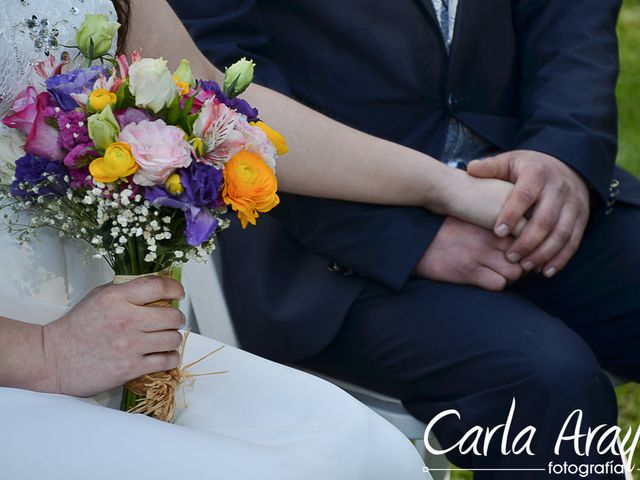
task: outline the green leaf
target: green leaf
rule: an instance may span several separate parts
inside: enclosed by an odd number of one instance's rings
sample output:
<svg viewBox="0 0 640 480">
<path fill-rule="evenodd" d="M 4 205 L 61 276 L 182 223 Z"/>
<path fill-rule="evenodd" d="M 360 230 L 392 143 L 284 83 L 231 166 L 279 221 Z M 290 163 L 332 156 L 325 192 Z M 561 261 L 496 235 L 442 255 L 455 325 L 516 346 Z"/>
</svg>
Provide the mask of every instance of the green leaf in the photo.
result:
<svg viewBox="0 0 640 480">
<path fill-rule="evenodd" d="M 128 79 L 122 83 L 116 92 L 117 101 L 116 102 L 116 106 L 114 110 L 119 110 L 135 106 L 135 99 L 129 88 L 131 86 Z"/>
<path fill-rule="evenodd" d="M 180 97 L 176 96 L 173 101 L 169 107 L 166 118 L 166 123 L 170 125 L 174 125 L 178 124 L 182 111 L 180 107 Z"/>
<path fill-rule="evenodd" d="M 187 115 L 189 115 L 190 114 L 193 107 L 194 101 L 194 97 L 191 97 L 186 100 L 183 108 L 182 109 L 183 113 Z"/>
<path fill-rule="evenodd" d="M 95 46 L 94 43 L 93 38 L 90 38 L 90 40 L 88 52 L 88 60 L 91 61 L 94 59 Z"/>
</svg>

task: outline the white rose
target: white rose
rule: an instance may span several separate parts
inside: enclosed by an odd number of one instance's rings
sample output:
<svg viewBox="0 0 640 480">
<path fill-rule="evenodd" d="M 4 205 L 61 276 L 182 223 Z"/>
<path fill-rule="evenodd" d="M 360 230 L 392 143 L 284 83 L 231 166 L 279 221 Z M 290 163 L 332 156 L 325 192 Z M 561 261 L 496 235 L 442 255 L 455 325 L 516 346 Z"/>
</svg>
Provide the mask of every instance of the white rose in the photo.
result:
<svg viewBox="0 0 640 480">
<path fill-rule="evenodd" d="M 15 162 L 26 154 L 23 149 L 25 138 L 21 133 L 13 129 L 3 129 L 0 125 L 0 183 L 7 185 L 12 182 L 15 172 Z"/>
<path fill-rule="evenodd" d="M 173 101 L 177 94 L 177 88 L 173 80 L 171 73 L 167 67 L 167 61 L 161 58 L 157 59 L 145 58 L 131 65 L 129 69 L 130 83 L 130 89 L 135 98 L 136 106 L 145 108 L 157 113 L 165 107 L 168 107 Z"/>
</svg>

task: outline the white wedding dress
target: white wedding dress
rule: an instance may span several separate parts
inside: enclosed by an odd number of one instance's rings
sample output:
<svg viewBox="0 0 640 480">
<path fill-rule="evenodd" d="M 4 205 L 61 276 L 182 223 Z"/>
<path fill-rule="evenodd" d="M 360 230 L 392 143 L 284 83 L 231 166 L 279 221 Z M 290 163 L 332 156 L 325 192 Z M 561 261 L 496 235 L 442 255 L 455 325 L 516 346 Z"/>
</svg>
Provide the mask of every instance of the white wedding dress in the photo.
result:
<svg viewBox="0 0 640 480">
<path fill-rule="evenodd" d="M 166 424 L 141 415 L 127 414 L 112 408 L 118 401 L 118 392 L 107 392 L 89 400 L 0 387 L 0 479 L 106 479 L 125 478 L 166 479 L 175 478 L 194 479 L 353 480 L 424 479 L 423 465 L 414 447 L 395 428 L 336 387 L 307 374 L 268 361 L 228 346 L 195 368 L 193 372 L 228 370 L 226 374 L 198 378 L 194 386 L 184 388 L 184 400 L 180 392 L 175 424 Z M 85 261 L 84 246 L 44 232 L 39 240 L 20 247 L 6 232 L 0 232 L 0 315 L 40 325 L 57 319 L 94 287 L 110 281 L 113 275 L 103 262 Z M 59 57 L 65 46 L 74 42 L 75 29 L 82 21 L 85 13 L 105 13 L 115 19 L 114 9 L 108 0 L 2 0 L 0 7 L 0 117 L 6 114 L 15 95 L 32 76 L 33 65 L 50 53 Z M 188 362 L 216 348 L 221 343 L 192 333 L 184 359 Z M 12 132 L 0 127 L 0 162 L 15 159 L 19 152 Z"/>
</svg>

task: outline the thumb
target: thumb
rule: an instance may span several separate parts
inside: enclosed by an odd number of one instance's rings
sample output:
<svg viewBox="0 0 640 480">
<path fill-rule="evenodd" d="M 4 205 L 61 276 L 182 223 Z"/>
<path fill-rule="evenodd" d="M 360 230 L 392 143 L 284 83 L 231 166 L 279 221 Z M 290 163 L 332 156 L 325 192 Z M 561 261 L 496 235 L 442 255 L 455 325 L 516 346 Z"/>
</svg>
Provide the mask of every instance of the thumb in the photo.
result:
<svg viewBox="0 0 640 480">
<path fill-rule="evenodd" d="M 467 171 L 472 176 L 480 178 L 492 178 L 508 181 L 510 180 L 509 176 L 510 170 L 509 165 L 510 155 L 508 152 L 481 160 L 475 160 L 469 163 Z"/>
</svg>

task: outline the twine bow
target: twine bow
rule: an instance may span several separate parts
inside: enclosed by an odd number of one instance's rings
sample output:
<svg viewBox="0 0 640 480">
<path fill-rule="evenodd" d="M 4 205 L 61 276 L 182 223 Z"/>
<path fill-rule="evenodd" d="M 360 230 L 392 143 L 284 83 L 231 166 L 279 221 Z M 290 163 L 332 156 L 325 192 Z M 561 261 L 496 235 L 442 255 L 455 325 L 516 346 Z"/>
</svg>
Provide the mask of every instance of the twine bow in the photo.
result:
<svg viewBox="0 0 640 480">
<path fill-rule="evenodd" d="M 166 422 L 172 422 L 176 403 L 175 399 L 177 388 L 186 381 L 193 383 L 195 377 L 223 374 L 228 371 L 211 372 L 196 374 L 192 374 L 188 369 L 194 366 L 222 349 L 223 345 L 208 353 L 197 360 L 186 365 L 182 365 L 183 355 L 190 330 L 186 329 L 180 351 L 180 366 L 171 370 L 158 372 L 141 376 L 126 383 L 124 387 L 140 397 L 136 405 L 128 410 L 129 413 L 141 413 Z"/>
</svg>

